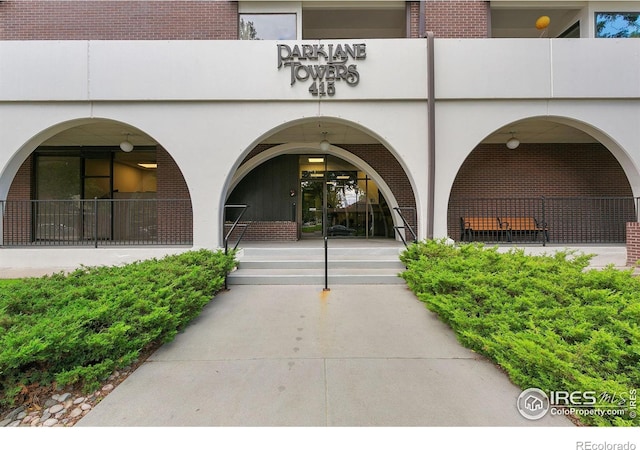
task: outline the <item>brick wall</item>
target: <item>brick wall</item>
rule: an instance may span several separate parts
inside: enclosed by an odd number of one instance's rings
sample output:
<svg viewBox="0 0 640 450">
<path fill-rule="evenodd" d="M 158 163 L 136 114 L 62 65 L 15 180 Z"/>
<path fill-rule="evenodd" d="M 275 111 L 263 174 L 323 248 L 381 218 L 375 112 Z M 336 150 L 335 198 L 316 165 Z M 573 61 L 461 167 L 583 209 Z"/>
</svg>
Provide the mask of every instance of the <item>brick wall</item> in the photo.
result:
<svg viewBox="0 0 640 450">
<path fill-rule="evenodd" d="M 15 245 L 27 243 L 31 241 L 32 219 L 30 201 L 32 198 L 32 187 L 33 155 L 30 155 L 22 164 L 12 182 L 7 197 L 8 202 L 4 212 L 3 221 L 3 242 L 8 244 Z"/>
<path fill-rule="evenodd" d="M 626 225 L 626 245 L 627 255 L 626 266 L 634 266 L 640 259 L 640 222 L 628 222 Z"/>
<path fill-rule="evenodd" d="M 0 2 L 0 40 L 200 40 L 237 39 L 238 29 L 237 15 L 238 11 L 237 2 L 212 0 L 130 0 L 126 1 L 112 0 L 9 0 Z M 488 37 L 489 11 L 489 2 L 480 0 L 432 0 L 426 2 L 425 15 L 426 28 L 440 38 L 471 38 Z M 418 38 L 420 2 L 409 3 L 410 37 Z"/>
<path fill-rule="evenodd" d="M 494 197 L 524 197 L 537 196 L 560 197 L 615 196 L 632 196 L 631 187 L 620 165 L 612 154 L 601 143 L 591 144 L 522 144 L 515 150 L 510 150 L 503 144 L 480 145 L 469 156 L 458 173 L 451 192 L 451 198 Z"/>
<path fill-rule="evenodd" d="M 386 182 L 396 199 L 400 207 L 416 208 L 414 193 L 409 180 L 402 167 L 393 155 L 381 144 L 345 144 L 340 146 L 357 156 L 370 165 L 382 178 Z M 406 217 L 409 223 L 416 231 L 417 227 L 416 217 Z M 395 215 L 395 211 L 391 212 Z"/>
<path fill-rule="evenodd" d="M 472 0 L 464 0 L 460 1 L 450 0 L 437 0 L 435 1 L 428 1 L 426 5 L 426 30 L 434 32 L 435 38 L 485 38 L 489 37 L 489 11 L 490 7 L 488 1 Z"/>
<path fill-rule="evenodd" d="M 290 221 L 252 221 L 246 229 L 245 233 L 242 238 L 243 241 L 298 241 L 298 226 L 296 222 Z M 232 234 L 229 239 L 229 248 L 233 246 L 242 232 L 242 228 L 238 227 Z M 225 236 L 229 231 L 232 224 L 225 224 Z"/>
<path fill-rule="evenodd" d="M 552 241 L 568 243 L 597 242 L 625 242 L 625 223 L 635 216 L 631 187 L 621 166 L 612 154 L 600 143 L 588 144 L 522 144 L 515 150 L 508 150 L 504 144 L 478 146 L 469 156 L 458 173 L 451 192 L 449 205 L 448 230 L 450 237 L 460 238 L 460 216 L 470 214 L 489 217 L 494 216 L 532 215 L 540 220 L 542 216 L 549 225 Z M 478 199 L 506 199 L 510 201 L 473 200 Z M 595 198 L 612 197 L 605 200 Z"/>
<path fill-rule="evenodd" d="M 31 200 L 32 196 L 32 174 L 34 157 L 32 153 L 22 164 L 15 176 L 10 187 L 7 197 L 8 200 Z"/>
<path fill-rule="evenodd" d="M 420 2 L 413 2 L 409 2 L 408 6 L 409 10 L 409 38 L 420 38 Z"/>
<path fill-rule="evenodd" d="M 489 38 L 489 28 L 490 6 L 488 1 L 476 0 L 430 0 L 425 3 L 425 13 L 426 31 L 433 31 L 435 38 Z M 419 37 L 419 22 L 420 2 L 411 2 L 409 18 L 410 22 L 410 37 L 415 38 Z"/>
<path fill-rule="evenodd" d="M 173 159 L 166 150 L 158 145 L 156 156 L 158 166 L 157 171 L 157 182 L 158 216 L 158 235 L 159 241 L 177 244 L 193 244 L 193 224 L 192 205 L 190 201 L 174 202 L 170 200 L 189 200 L 190 196 L 187 185 L 179 168 Z"/>
<path fill-rule="evenodd" d="M 0 40 L 196 40 L 237 39 L 237 2 L 204 0 L 176 1 L 134 0 L 124 1 L 98 0 L 69 1 L 49 0 L 39 1 L 9 0 L 0 2 Z"/>
</svg>

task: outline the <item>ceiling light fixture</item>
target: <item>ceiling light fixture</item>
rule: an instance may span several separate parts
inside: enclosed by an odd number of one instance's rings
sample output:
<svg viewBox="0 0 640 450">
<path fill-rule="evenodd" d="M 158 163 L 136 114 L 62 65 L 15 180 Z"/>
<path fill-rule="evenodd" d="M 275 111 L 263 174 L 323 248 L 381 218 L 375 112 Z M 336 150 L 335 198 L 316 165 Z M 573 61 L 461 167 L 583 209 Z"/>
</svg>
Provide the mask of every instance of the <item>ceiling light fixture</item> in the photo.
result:
<svg viewBox="0 0 640 450">
<path fill-rule="evenodd" d="M 309 157 L 308 160 L 309 163 L 322 163 L 324 162 L 324 158 L 320 157 Z"/>
<path fill-rule="evenodd" d="M 157 169 L 157 163 L 138 163 L 137 165 L 146 169 Z"/>
<path fill-rule="evenodd" d="M 132 151 L 134 147 L 132 143 L 130 142 L 129 141 L 129 133 L 126 133 L 126 139 L 119 144 L 120 148 L 123 152 L 128 153 Z"/>
<path fill-rule="evenodd" d="M 327 152 L 329 149 L 331 144 L 330 143 L 326 138 L 327 132 L 322 131 L 323 138 L 320 142 L 320 150 L 324 151 L 322 152 Z"/>
<path fill-rule="evenodd" d="M 514 132 L 511 132 L 512 137 L 506 142 L 506 146 L 510 149 L 512 150 L 516 149 L 520 145 L 520 141 L 516 138 L 514 136 Z"/>
</svg>

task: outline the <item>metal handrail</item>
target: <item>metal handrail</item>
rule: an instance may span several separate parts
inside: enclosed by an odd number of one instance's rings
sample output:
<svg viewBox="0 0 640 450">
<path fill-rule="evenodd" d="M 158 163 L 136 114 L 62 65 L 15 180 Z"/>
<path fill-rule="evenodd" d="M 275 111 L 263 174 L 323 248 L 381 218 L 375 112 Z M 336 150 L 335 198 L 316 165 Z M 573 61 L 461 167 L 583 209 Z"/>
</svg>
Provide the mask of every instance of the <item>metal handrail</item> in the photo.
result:
<svg viewBox="0 0 640 450">
<path fill-rule="evenodd" d="M 400 233 L 400 230 L 408 230 L 413 237 L 412 241 L 413 243 L 417 242 L 417 236 L 414 230 L 409 223 L 402 212 L 402 210 L 409 210 L 414 211 L 414 216 L 416 209 L 413 207 L 394 207 L 393 209 L 397 212 L 403 222 L 404 226 L 400 226 L 394 225 L 394 229 L 401 239 L 406 248 L 408 244 L 403 233 Z"/>
<path fill-rule="evenodd" d="M 230 229 L 226 234 L 224 238 L 224 254 L 227 255 L 228 253 L 228 247 L 229 239 L 232 234 L 238 226 L 243 229 L 235 244 L 232 251 L 236 250 L 249 225 L 249 223 L 239 224 L 239 222 L 249 206 L 245 204 L 240 204 L 236 205 L 232 204 L 230 205 L 224 205 L 225 211 L 225 218 L 227 208 L 233 208 L 240 209 L 238 216 L 232 225 Z M 228 274 L 226 274 L 224 282 L 224 289 L 228 291 Z"/>
<path fill-rule="evenodd" d="M 232 234 L 238 227 L 242 228 L 242 232 L 238 238 L 233 248 L 233 252 L 236 250 L 249 225 L 249 223 L 239 224 L 239 222 L 249 206 L 245 204 L 238 204 L 236 205 L 233 204 L 229 205 L 224 205 L 226 216 L 226 208 L 235 208 L 241 210 L 236 219 L 232 225 L 230 229 L 226 234 L 224 238 L 224 247 L 225 255 L 228 254 L 228 247 L 229 239 Z"/>
</svg>

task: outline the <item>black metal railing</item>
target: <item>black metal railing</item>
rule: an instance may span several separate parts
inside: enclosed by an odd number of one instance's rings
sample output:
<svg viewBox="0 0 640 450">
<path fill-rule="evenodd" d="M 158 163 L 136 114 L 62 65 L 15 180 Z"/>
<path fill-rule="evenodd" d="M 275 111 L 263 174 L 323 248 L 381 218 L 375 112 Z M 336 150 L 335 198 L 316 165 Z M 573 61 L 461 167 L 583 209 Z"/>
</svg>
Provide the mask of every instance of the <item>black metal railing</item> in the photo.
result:
<svg viewBox="0 0 640 450">
<path fill-rule="evenodd" d="M 410 218 L 416 223 L 417 219 L 416 208 L 412 207 L 394 207 L 393 209 L 397 212 L 403 224 L 404 225 L 400 225 L 394 226 L 394 230 L 396 234 L 400 237 L 406 248 L 408 244 L 407 240 L 409 236 L 406 234 L 410 234 L 411 238 L 411 242 L 417 242 L 417 236 L 413 228 L 410 224 L 407 216 L 407 212 L 411 212 L 412 217 Z"/>
<path fill-rule="evenodd" d="M 234 252 L 237 248 L 249 225 L 249 223 L 240 223 L 240 221 L 249 206 L 245 204 L 230 204 L 224 206 L 225 220 L 225 225 L 229 209 L 231 210 L 237 215 L 235 219 L 224 236 L 224 254 L 227 255 L 229 250 L 229 240 L 237 229 L 241 230 L 235 236 L 236 241 L 232 249 Z M 225 277 L 224 288 L 226 291 L 228 288 L 228 273 Z"/>
<path fill-rule="evenodd" d="M 193 243 L 192 207 L 189 199 L 88 199 L 86 200 L 9 200 L 0 202 L 0 210 L 2 214 L 0 237 L 2 246 L 86 246 L 151 245 L 189 245 Z"/>
<path fill-rule="evenodd" d="M 624 243 L 626 239 L 626 223 L 638 221 L 637 215 L 639 199 L 631 197 L 537 197 L 533 198 L 484 198 L 451 200 L 448 209 L 448 235 L 458 241 L 507 242 L 537 243 L 578 244 L 593 244 Z"/>
<path fill-rule="evenodd" d="M 225 210 L 225 217 L 227 216 L 227 212 L 229 209 L 233 210 L 237 210 L 235 221 L 231 225 L 226 233 L 224 237 L 224 249 L 225 255 L 228 254 L 229 245 L 229 241 L 232 236 L 237 229 L 241 230 L 235 237 L 236 241 L 234 245 L 232 250 L 236 250 L 250 223 L 240 223 L 240 221 L 249 206 L 245 204 L 230 204 L 224 206 Z"/>
</svg>

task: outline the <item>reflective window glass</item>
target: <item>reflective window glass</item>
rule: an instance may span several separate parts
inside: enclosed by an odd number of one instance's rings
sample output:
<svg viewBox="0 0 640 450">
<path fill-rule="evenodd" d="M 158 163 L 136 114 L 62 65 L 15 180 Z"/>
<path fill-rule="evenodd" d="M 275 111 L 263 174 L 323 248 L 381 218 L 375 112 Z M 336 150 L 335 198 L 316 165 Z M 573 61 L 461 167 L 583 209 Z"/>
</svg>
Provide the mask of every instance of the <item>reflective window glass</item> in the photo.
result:
<svg viewBox="0 0 640 450">
<path fill-rule="evenodd" d="M 239 40 L 296 40 L 296 14 L 239 14 Z"/>
<path fill-rule="evenodd" d="M 640 12 L 624 13 L 608 12 L 606 13 L 596 13 L 596 37 L 601 38 L 640 38 Z"/>
</svg>

